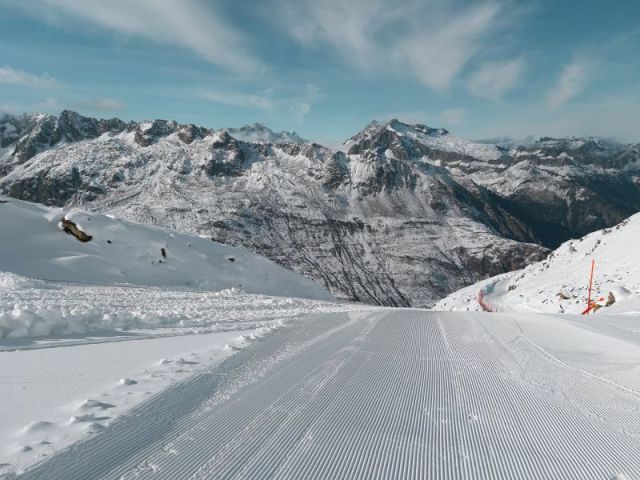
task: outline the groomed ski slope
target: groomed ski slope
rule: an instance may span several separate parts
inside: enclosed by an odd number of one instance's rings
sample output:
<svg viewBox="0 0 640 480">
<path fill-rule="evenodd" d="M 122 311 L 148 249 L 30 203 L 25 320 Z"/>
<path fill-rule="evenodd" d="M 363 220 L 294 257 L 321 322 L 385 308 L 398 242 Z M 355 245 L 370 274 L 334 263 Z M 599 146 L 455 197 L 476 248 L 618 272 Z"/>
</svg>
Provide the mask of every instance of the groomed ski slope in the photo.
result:
<svg viewBox="0 0 640 480">
<path fill-rule="evenodd" d="M 113 478 L 126 479 L 337 479 L 636 479 L 640 476 L 640 336 L 636 319 L 597 317 L 586 319 L 535 314 L 450 313 L 400 309 L 313 315 L 286 326 L 225 360 L 211 371 L 201 373 L 155 397 L 85 441 L 36 466 L 23 477 L 53 480 Z"/>
</svg>

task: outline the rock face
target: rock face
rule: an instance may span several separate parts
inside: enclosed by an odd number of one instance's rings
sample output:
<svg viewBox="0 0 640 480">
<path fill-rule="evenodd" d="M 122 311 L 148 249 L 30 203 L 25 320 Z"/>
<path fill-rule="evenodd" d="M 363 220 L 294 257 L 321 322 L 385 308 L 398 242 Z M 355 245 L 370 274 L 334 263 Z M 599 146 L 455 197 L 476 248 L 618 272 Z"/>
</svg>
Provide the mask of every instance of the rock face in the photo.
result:
<svg viewBox="0 0 640 480">
<path fill-rule="evenodd" d="M 242 141 L 250 143 L 308 143 L 308 141 L 302 138 L 295 132 L 284 131 L 278 132 L 274 132 L 267 127 L 259 123 L 253 123 L 253 124 L 243 126 L 239 128 L 227 128 L 226 131 L 235 138 Z"/>
<path fill-rule="evenodd" d="M 244 246 L 320 281 L 334 293 L 346 298 L 379 304 L 426 306 L 450 292 L 485 277 L 521 267 L 546 255 L 548 248 L 569 237 L 614 223 L 640 209 L 639 148 L 588 139 L 541 140 L 530 145 L 507 148 L 472 142 L 451 135 L 448 131 L 393 121 L 384 124 L 372 123 L 346 142 L 339 152 L 305 141 L 244 141 L 233 136 L 233 130 L 216 131 L 159 120 L 141 123 L 88 119 L 68 111 L 57 117 L 47 115 L 8 117 L 0 120 L 0 191 L 18 198 L 53 205 L 77 205 L 139 221 L 206 235 L 225 243 Z"/>
</svg>

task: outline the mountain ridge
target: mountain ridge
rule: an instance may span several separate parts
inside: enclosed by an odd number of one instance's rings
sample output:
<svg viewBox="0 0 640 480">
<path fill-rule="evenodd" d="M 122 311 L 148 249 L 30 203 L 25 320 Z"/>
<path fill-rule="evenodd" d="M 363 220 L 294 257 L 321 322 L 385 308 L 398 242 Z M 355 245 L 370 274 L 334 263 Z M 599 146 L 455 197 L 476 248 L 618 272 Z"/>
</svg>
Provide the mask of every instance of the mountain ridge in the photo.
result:
<svg viewBox="0 0 640 480">
<path fill-rule="evenodd" d="M 23 120 L 0 120 L 0 192 L 19 198 L 56 206 L 80 206 L 133 220 L 208 235 L 215 240 L 251 249 L 287 267 L 317 279 L 337 295 L 354 300 L 398 306 L 426 306 L 450 292 L 482 278 L 525 266 L 568 238 L 616 223 L 640 209 L 638 146 L 540 141 L 533 147 L 506 148 L 467 140 L 440 129 L 394 121 L 371 123 L 336 150 L 314 143 L 245 142 L 232 136 L 227 129 L 215 130 L 163 120 L 139 123 L 85 118 L 70 111 L 60 117 L 49 116 Z"/>
</svg>

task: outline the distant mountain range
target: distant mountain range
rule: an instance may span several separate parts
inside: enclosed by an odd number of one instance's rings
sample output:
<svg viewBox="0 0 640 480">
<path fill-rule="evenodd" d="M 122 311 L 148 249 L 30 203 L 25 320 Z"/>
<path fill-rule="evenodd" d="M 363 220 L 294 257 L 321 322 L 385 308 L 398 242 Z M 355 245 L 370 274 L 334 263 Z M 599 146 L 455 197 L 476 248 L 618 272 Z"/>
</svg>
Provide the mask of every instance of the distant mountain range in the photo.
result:
<svg viewBox="0 0 640 480">
<path fill-rule="evenodd" d="M 0 193 L 48 205 L 81 206 L 134 220 L 205 235 L 224 243 L 242 245 L 321 282 L 335 294 L 354 300 L 395 306 L 427 306 L 451 292 L 486 277 L 522 267 L 541 258 L 564 241 L 617 223 L 640 210 L 640 145 L 628 145 L 592 138 L 545 138 L 523 142 L 473 142 L 425 125 L 409 125 L 396 120 L 371 123 L 336 150 L 306 141 L 293 132 L 276 133 L 259 124 L 233 129 L 215 130 L 163 120 L 126 123 L 118 119 L 98 120 L 64 110 L 58 117 L 44 114 L 0 117 Z"/>
</svg>

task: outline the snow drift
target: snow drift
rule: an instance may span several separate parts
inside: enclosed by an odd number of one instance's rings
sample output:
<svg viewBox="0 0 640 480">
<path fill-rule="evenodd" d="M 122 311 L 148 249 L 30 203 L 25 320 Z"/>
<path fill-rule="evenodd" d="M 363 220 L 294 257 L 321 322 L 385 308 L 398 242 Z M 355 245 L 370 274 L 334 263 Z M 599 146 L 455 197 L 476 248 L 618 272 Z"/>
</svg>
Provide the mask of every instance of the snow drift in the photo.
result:
<svg viewBox="0 0 640 480">
<path fill-rule="evenodd" d="M 108 216 L 90 213 L 76 209 L 50 208 L 37 204 L 1 197 L 0 203 L 0 270 L 39 279 L 79 283 L 93 283 L 115 285 L 167 286 L 217 291 L 233 288 L 249 293 L 328 300 L 332 297 L 312 280 L 284 268 L 243 248 L 219 244 L 208 238 L 182 234 L 170 230 L 134 224 Z M 70 222 L 80 231 L 91 237 L 88 241 L 79 241 L 74 234 L 64 233 L 62 220 Z M 7 282 L 26 282 L 16 277 L 5 276 L 0 285 Z"/>
<path fill-rule="evenodd" d="M 434 310 L 481 310 L 477 297 L 479 291 L 489 285 L 494 285 L 492 291 L 484 296 L 499 311 L 521 311 L 555 313 L 580 313 L 586 308 L 591 260 L 595 260 L 592 297 L 601 307 L 597 313 L 640 313 L 640 249 L 636 248 L 640 236 L 640 212 L 615 226 L 594 232 L 582 238 L 566 242 L 553 252 L 543 261 L 535 263 L 521 270 L 487 279 L 453 293 L 436 304 Z"/>
</svg>

